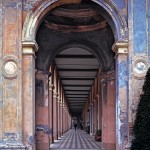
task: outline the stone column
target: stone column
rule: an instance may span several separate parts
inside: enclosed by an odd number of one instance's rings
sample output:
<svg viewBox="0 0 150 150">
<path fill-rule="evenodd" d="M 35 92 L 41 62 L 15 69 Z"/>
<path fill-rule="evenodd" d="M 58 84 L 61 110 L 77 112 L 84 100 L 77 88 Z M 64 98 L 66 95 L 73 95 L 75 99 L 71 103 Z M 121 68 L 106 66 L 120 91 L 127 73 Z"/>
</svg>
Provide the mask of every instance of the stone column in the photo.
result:
<svg viewBox="0 0 150 150">
<path fill-rule="evenodd" d="M 66 128 L 66 129 L 65 133 L 67 130 L 67 111 L 65 107 L 65 122 L 66 126 L 65 124 Z"/>
<path fill-rule="evenodd" d="M 67 132 L 69 129 L 69 115 L 67 111 Z"/>
<path fill-rule="evenodd" d="M 98 96 L 98 129 L 102 129 L 102 102 L 100 96 Z"/>
<path fill-rule="evenodd" d="M 48 109 L 49 113 L 48 111 L 49 116 L 48 114 L 49 126 L 49 128 L 51 132 L 50 136 L 49 137 L 49 143 L 53 143 L 54 142 L 53 135 L 53 90 L 54 86 L 55 85 L 51 84 L 50 80 L 51 81 L 50 79 L 49 84 L 49 103 L 48 107 L 50 107 Z"/>
<path fill-rule="evenodd" d="M 98 128 L 98 101 L 96 97 L 95 104 L 95 134 Z"/>
<path fill-rule="evenodd" d="M 60 104 L 61 106 L 60 110 L 61 114 L 60 116 L 61 120 L 61 137 L 63 134 L 63 107 L 62 109 L 63 105 L 62 100 Z"/>
<path fill-rule="evenodd" d="M 46 73 L 42 71 L 37 71 L 36 74 L 36 83 L 35 100 L 35 112 L 36 110 L 35 118 L 36 122 L 35 120 L 36 127 L 35 134 L 36 144 L 36 148 L 40 150 L 49 150 L 49 144 L 50 146 L 49 139 L 49 138 L 51 131 L 49 127 L 49 117 L 48 119 L 49 114 L 48 105 L 49 105 L 48 100 L 49 102 L 48 95 L 48 91 L 49 91 L 48 87 L 49 77 L 49 73 Z"/>
<path fill-rule="evenodd" d="M 60 130 L 61 123 L 60 114 L 60 98 L 58 96 L 58 137 L 62 136 L 61 135 L 60 132 L 61 128 Z"/>
<path fill-rule="evenodd" d="M 58 138 L 58 107 L 57 103 L 58 99 L 57 101 L 58 97 L 58 94 L 57 93 L 53 93 L 53 130 L 54 140 L 57 140 Z"/>
<path fill-rule="evenodd" d="M 64 110 L 64 104 L 63 102 L 62 111 L 62 134 L 64 134 L 65 128 L 65 123 Z"/>
<path fill-rule="evenodd" d="M 93 104 L 91 102 L 90 109 L 90 133 L 92 136 L 93 126 Z"/>
<path fill-rule="evenodd" d="M 96 96 L 96 131 L 98 128 L 98 100 Z"/>
<path fill-rule="evenodd" d="M 105 72 L 103 79 L 102 80 L 102 114 L 103 114 L 102 119 L 103 117 L 102 124 L 102 143 L 105 150 L 115 149 L 116 147 L 116 95 L 115 86 L 116 88 L 114 77 L 114 71 L 110 71 L 106 74 Z"/>
<path fill-rule="evenodd" d="M 94 135 L 95 126 L 94 115 L 95 109 L 94 104 L 95 102 L 93 100 L 92 105 L 92 135 Z"/>
<path fill-rule="evenodd" d="M 116 80 L 116 150 L 124 150 L 127 143 L 128 131 L 128 112 L 127 108 L 128 102 L 128 74 L 127 76 L 128 72 L 128 44 L 125 42 L 115 42 L 112 48 L 116 54 L 116 75 L 117 73 Z"/>
<path fill-rule="evenodd" d="M 35 52 L 38 48 L 37 44 L 34 42 L 24 42 L 22 43 L 23 45 L 23 79 L 22 83 L 23 87 L 23 92 L 22 96 L 23 100 L 23 141 L 26 146 L 27 150 L 31 150 L 35 149 Z"/>
<path fill-rule="evenodd" d="M 63 116 L 64 128 L 64 134 L 66 131 L 66 118 L 65 105 L 63 108 Z"/>
<path fill-rule="evenodd" d="M 64 106 L 63 108 L 63 133 L 65 133 L 66 129 L 66 120 Z"/>
</svg>

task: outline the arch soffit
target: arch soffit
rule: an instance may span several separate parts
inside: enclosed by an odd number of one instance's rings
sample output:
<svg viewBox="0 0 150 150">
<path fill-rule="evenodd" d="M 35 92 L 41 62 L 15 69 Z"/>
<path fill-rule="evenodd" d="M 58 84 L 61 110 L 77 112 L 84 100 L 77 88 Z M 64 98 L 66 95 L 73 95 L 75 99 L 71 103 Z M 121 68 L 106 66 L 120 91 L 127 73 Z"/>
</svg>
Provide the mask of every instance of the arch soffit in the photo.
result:
<svg viewBox="0 0 150 150">
<path fill-rule="evenodd" d="M 36 32 L 40 23 L 42 20 L 42 19 L 47 13 L 49 11 L 57 6 L 59 6 L 63 4 L 79 3 L 81 1 L 79 0 L 73 0 L 75 1 L 69 0 L 47 0 L 43 2 L 42 1 L 34 11 L 31 10 L 27 15 L 25 21 L 23 28 L 23 34 L 22 41 L 26 42 L 27 41 L 35 41 L 36 37 Z M 125 19 L 121 14 L 121 13 L 112 1 L 106 2 L 99 0 L 90 0 L 96 3 L 100 6 L 106 10 L 111 17 L 113 21 L 115 27 L 114 36 L 116 41 L 127 41 L 127 35 L 128 37 L 127 29 L 127 25 Z"/>
<path fill-rule="evenodd" d="M 60 48 L 58 48 L 54 55 L 53 54 L 52 58 L 55 58 L 57 54 L 59 54 L 61 52 L 70 48 L 80 48 L 89 52 L 93 55 L 94 55 L 97 60 L 99 63 L 100 68 L 102 69 L 102 63 L 99 58 L 99 57 L 96 53 L 96 51 L 95 53 L 89 45 L 86 45 L 82 43 L 77 42 L 79 43 L 69 43 L 64 45 Z M 102 57 L 101 59 L 104 63 L 105 59 L 104 61 Z"/>
</svg>

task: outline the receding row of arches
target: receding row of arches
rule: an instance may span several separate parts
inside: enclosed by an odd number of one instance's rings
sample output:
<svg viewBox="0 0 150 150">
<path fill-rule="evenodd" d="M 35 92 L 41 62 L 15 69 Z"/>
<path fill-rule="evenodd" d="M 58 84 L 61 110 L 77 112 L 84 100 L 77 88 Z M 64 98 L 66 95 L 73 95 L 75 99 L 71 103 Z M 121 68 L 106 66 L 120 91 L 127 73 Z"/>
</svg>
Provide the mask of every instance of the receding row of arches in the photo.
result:
<svg viewBox="0 0 150 150">
<path fill-rule="evenodd" d="M 106 10 L 106 4 L 97 5 L 98 1 L 93 2 L 89 0 L 85 1 L 78 1 L 76 2 L 63 2 L 51 4 L 51 8 L 46 10 L 46 13 L 38 17 L 42 18 L 39 23 L 35 27 L 31 33 L 35 30 L 36 35 L 30 35 L 26 30 L 24 33 L 24 49 L 31 46 L 35 48 L 33 39 L 31 44 L 30 40 L 35 38 L 39 48 L 35 54 L 36 58 L 35 63 L 33 57 L 31 58 L 31 64 L 35 67 L 36 71 L 35 78 L 32 75 L 32 85 L 31 89 L 35 87 L 35 117 L 32 122 L 33 129 L 31 133 L 35 131 L 36 145 L 36 149 L 49 149 L 49 145 L 56 139 L 72 127 L 72 121 L 74 117 L 80 118 L 83 128 L 86 129 L 87 125 L 90 124 L 90 134 L 94 135 L 98 129 L 102 130 L 102 142 L 104 147 L 110 149 L 116 149 L 116 144 L 120 144 L 117 139 L 116 132 L 117 125 L 116 124 L 118 114 L 116 114 L 116 110 L 118 103 L 116 103 L 116 79 L 115 53 L 112 51 L 112 47 L 116 39 L 120 40 L 124 38 L 125 41 L 125 33 L 121 34 L 116 31 L 120 30 L 116 27 L 121 27 L 121 23 L 117 20 L 113 20 L 116 14 L 112 17 Z M 27 51 L 24 51 L 24 63 L 25 65 L 28 56 Z M 26 127 L 24 127 L 24 137 L 27 131 Z M 28 118 L 24 117 L 24 121 L 28 121 Z M 31 148 L 31 145 L 26 144 Z M 123 43 L 122 46 L 127 45 Z M 33 83 L 35 79 L 35 84 Z"/>
</svg>

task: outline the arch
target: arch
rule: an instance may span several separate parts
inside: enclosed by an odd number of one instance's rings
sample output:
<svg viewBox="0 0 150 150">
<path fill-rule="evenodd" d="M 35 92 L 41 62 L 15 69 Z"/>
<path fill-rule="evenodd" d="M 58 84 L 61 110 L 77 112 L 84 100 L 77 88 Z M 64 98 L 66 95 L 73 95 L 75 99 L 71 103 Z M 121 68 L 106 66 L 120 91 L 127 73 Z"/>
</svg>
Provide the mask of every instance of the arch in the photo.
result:
<svg viewBox="0 0 150 150">
<path fill-rule="evenodd" d="M 123 149 L 124 146 L 128 136 L 127 133 L 121 132 L 127 130 L 128 126 L 127 117 L 128 116 L 123 114 L 127 114 L 127 109 L 128 91 L 128 82 L 126 81 L 127 77 L 128 67 L 127 68 L 128 61 L 127 63 L 128 46 L 127 42 L 128 40 L 128 36 L 127 25 L 125 19 L 122 15 L 120 11 L 115 5 L 112 1 L 92 0 L 90 0 L 98 4 L 107 14 L 108 15 L 103 17 L 108 21 L 108 22 L 112 28 L 116 43 L 114 43 L 113 49 L 116 53 L 116 87 L 116 130 L 117 128 L 116 135 L 116 144 L 119 149 Z M 34 90 L 34 77 L 35 71 L 34 69 L 35 61 L 34 57 L 31 57 L 27 55 L 32 55 L 34 56 L 34 53 L 37 48 L 36 41 L 36 32 L 44 16 L 51 10 L 57 6 L 59 6 L 63 4 L 67 4 L 78 3 L 82 0 L 44 0 L 33 10 L 28 13 L 25 20 L 23 28 L 22 36 L 23 46 L 23 51 L 24 55 L 23 60 L 24 71 L 23 78 L 24 78 L 23 83 L 23 87 L 24 89 L 28 89 L 29 97 L 28 96 L 29 102 L 34 102 L 35 101 L 35 97 L 33 96 Z M 32 73 L 32 77 L 30 83 L 29 82 L 29 75 L 31 75 Z M 30 60 L 28 64 L 26 64 L 26 57 Z M 30 72 L 26 77 L 26 72 L 28 72 L 30 67 L 31 68 Z M 31 115 L 32 118 L 35 110 L 32 110 Z M 27 118 L 26 121 L 31 120 L 31 118 Z M 121 82 L 125 83 L 123 86 L 119 83 L 123 83 Z M 32 123 L 33 125 L 34 123 L 34 119 L 33 117 Z M 26 99 L 25 94 L 23 98 L 24 100 Z M 27 82 L 29 84 L 24 84 Z M 124 57 L 120 57 L 120 55 L 122 56 Z M 30 84 L 30 89 L 29 87 Z M 32 103 L 30 104 L 33 105 Z"/>
<path fill-rule="evenodd" d="M 25 41 L 35 41 L 36 34 L 36 30 L 37 31 L 41 21 L 42 21 L 42 19 L 47 13 L 49 11 L 55 7 L 64 4 L 78 3 L 81 1 L 79 0 L 73 0 L 75 1 L 69 0 L 66 1 L 62 0 L 45 0 L 47 1 L 42 1 L 34 11 L 32 10 L 29 12 L 25 20 L 25 22 L 23 28 L 23 33 L 22 40 Z M 96 3 L 104 9 L 109 15 L 113 22 L 113 26 L 111 25 L 110 25 L 114 33 L 115 41 L 127 41 L 127 25 L 125 19 L 121 14 L 121 13 L 118 8 L 117 8 L 113 2 L 109 1 L 92 0 L 90 0 Z M 107 18 L 106 20 L 108 21 Z"/>
<path fill-rule="evenodd" d="M 76 42 L 72 43 L 65 43 L 65 44 L 60 46 L 52 52 L 55 52 L 53 53 L 52 54 L 49 58 L 49 62 L 47 66 L 46 64 L 44 69 L 43 65 L 42 68 L 39 69 L 42 70 L 43 68 L 43 71 L 48 71 L 49 68 L 52 61 L 56 56 L 58 54 L 62 51 L 67 49 L 70 48 L 74 48 L 72 47 L 76 48 L 80 48 L 84 49 L 88 51 L 93 55 L 94 55 L 97 60 L 98 60 L 101 70 L 103 70 L 106 66 L 107 62 L 106 64 L 106 58 L 102 56 L 105 56 L 97 53 L 95 52 L 98 52 L 98 48 L 95 48 L 96 51 L 93 50 L 92 47 L 87 44 L 84 44 L 79 42 Z M 102 51 L 101 52 L 102 54 Z"/>
<path fill-rule="evenodd" d="M 100 56 L 97 55 L 96 52 L 95 53 L 89 45 L 86 45 L 82 43 L 77 42 L 79 43 L 73 43 L 69 44 L 71 43 L 67 44 L 64 45 L 56 51 L 55 52 L 53 56 L 52 57 L 53 60 L 56 56 L 58 54 L 61 52 L 70 48 L 80 48 L 85 50 L 89 52 L 97 59 L 99 63 L 99 66 L 102 70 L 102 64 L 100 60 Z M 102 57 L 101 58 L 102 60 Z"/>
</svg>

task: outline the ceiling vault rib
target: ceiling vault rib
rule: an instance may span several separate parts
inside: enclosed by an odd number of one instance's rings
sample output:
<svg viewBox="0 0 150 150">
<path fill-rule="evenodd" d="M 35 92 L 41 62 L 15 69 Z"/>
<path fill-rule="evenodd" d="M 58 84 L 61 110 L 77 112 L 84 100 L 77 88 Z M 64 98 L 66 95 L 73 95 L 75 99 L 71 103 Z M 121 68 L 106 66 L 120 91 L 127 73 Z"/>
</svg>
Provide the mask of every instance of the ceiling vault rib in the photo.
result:
<svg viewBox="0 0 150 150">
<path fill-rule="evenodd" d="M 65 33 L 76 32 L 85 32 L 97 30 L 106 28 L 108 25 L 106 21 L 103 21 L 95 24 L 89 25 L 77 25 L 79 26 L 73 25 L 63 25 L 50 22 L 46 20 L 43 22 L 45 22 L 45 26 L 50 29 L 55 30 L 57 30 Z"/>
<path fill-rule="evenodd" d="M 81 93 L 76 94 L 72 93 L 72 94 L 67 93 L 64 95 L 68 96 L 66 95 L 84 95 L 82 96 L 86 95 L 88 94 L 79 94 Z"/>
<path fill-rule="evenodd" d="M 82 59 L 80 58 L 84 59 L 88 59 L 93 58 L 95 59 L 96 58 L 92 55 L 69 55 L 59 54 L 54 58 L 67 58 L 72 59 L 76 58 L 77 59 Z"/>
<path fill-rule="evenodd" d="M 72 84 L 67 85 L 65 84 L 62 86 L 67 87 L 65 86 L 70 87 L 91 87 L 91 85 L 70 85 Z"/>
<path fill-rule="evenodd" d="M 89 81 L 90 80 L 94 80 L 96 78 L 60 78 L 60 80 L 85 80 Z"/>
<path fill-rule="evenodd" d="M 91 90 L 75 90 L 77 89 L 71 90 L 65 90 L 64 88 L 64 91 L 74 91 L 78 92 L 76 91 L 81 92 L 89 92 Z"/>
<path fill-rule="evenodd" d="M 86 72 L 97 72 L 99 70 L 97 69 L 70 69 L 60 68 L 56 70 L 61 71 L 73 71 Z"/>
</svg>

